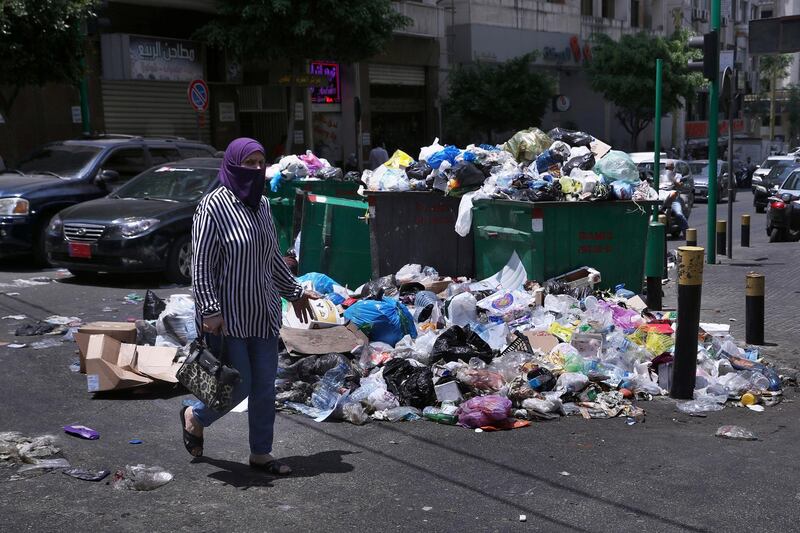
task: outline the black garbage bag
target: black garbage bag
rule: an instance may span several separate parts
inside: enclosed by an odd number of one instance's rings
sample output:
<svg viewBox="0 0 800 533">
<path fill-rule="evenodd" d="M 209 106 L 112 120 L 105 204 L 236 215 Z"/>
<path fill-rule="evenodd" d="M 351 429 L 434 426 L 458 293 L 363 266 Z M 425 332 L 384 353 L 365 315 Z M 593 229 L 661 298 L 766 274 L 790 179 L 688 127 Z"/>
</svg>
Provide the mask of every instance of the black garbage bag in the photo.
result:
<svg viewBox="0 0 800 533">
<path fill-rule="evenodd" d="M 343 180 L 346 181 L 352 181 L 357 182 L 361 180 L 361 173 L 357 171 L 350 171 L 345 174 L 344 173 Z"/>
<path fill-rule="evenodd" d="M 342 169 L 338 167 L 325 167 L 316 171 L 315 177 L 325 180 L 342 180 L 343 175 Z"/>
<path fill-rule="evenodd" d="M 407 360 L 397 358 L 389 361 L 384 365 L 383 376 L 389 391 L 397 397 L 401 404 L 408 405 L 421 409 L 427 406 L 435 404 L 436 400 L 432 370 L 428 367 L 416 367 Z"/>
<path fill-rule="evenodd" d="M 406 169 L 406 174 L 409 179 L 424 181 L 432 171 L 432 167 L 425 161 L 417 161 L 409 165 Z"/>
<path fill-rule="evenodd" d="M 322 355 L 309 355 L 286 367 L 281 369 L 279 377 L 300 381 L 313 383 L 317 381 L 329 370 L 343 363 L 348 366 L 349 370 L 345 379 L 345 383 L 348 387 L 354 383 L 358 383 L 359 379 L 359 375 L 357 370 L 350 359 L 344 355 L 339 353 L 330 353 Z"/>
<path fill-rule="evenodd" d="M 590 135 L 584 132 L 569 130 L 557 127 L 549 131 L 547 135 L 554 141 L 560 140 L 573 147 L 582 146 L 589 147 L 594 138 Z"/>
<path fill-rule="evenodd" d="M 483 172 L 471 162 L 461 161 L 456 164 L 451 170 L 452 177 L 456 180 L 460 189 L 472 187 L 481 186 L 486 178 Z"/>
<path fill-rule="evenodd" d="M 572 170 L 575 168 L 586 171 L 594 169 L 595 164 L 595 160 L 594 156 L 591 152 L 584 155 L 571 158 L 562 166 L 562 172 L 564 176 L 569 176 Z"/>
<path fill-rule="evenodd" d="M 487 363 L 491 361 L 494 355 L 492 349 L 481 337 L 471 330 L 469 326 L 462 327 L 453 325 L 439 336 L 432 349 L 429 361 L 431 365 L 440 361 L 451 362 L 461 360 L 466 362 L 473 357 L 477 357 Z"/>
<path fill-rule="evenodd" d="M 361 297 L 377 300 L 382 300 L 383 296 L 393 297 L 398 294 L 398 290 L 394 276 L 395 275 L 389 275 L 369 282 L 364 285 L 361 293 Z"/>
<path fill-rule="evenodd" d="M 528 372 L 527 377 L 529 385 L 534 391 L 543 392 L 552 390 L 556 384 L 556 379 L 552 372 L 546 368 L 542 367 L 538 367 Z"/>
<path fill-rule="evenodd" d="M 17 336 L 37 336 L 46 334 L 52 332 L 56 327 L 56 325 L 41 321 L 37 321 L 24 324 L 16 329 L 15 334 Z"/>
<path fill-rule="evenodd" d="M 157 320 L 159 316 L 166 308 L 166 304 L 164 300 L 160 298 L 151 290 L 147 290 L 146 293 L 143 304 L 143 320 Z"/>
<path fill-rule="evenodd" d="M 555 182 L 537 189 L 531 189 L 527 191 L 527 200 L 532 202 L 543 201 L 560 201 L 563 197 L 560 184 L 559 182 Z"/>
</svg>

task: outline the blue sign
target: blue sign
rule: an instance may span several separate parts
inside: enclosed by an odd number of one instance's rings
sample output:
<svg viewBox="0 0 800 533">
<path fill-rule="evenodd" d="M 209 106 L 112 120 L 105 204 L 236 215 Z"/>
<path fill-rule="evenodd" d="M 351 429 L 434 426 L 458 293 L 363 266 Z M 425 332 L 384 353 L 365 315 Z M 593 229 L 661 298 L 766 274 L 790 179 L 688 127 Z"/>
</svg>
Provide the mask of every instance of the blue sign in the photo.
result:
<svg viewBox="0 0 800 533">
<path fill-rule="evenodd" d="M 208 108 L 209 102 L 209 92 L 208 87 L 203 80 L 197 79 L 190 82 L 188 89 L 188 99 L 191 106 L 198 112 L 203 112 Z"/>
</svg>

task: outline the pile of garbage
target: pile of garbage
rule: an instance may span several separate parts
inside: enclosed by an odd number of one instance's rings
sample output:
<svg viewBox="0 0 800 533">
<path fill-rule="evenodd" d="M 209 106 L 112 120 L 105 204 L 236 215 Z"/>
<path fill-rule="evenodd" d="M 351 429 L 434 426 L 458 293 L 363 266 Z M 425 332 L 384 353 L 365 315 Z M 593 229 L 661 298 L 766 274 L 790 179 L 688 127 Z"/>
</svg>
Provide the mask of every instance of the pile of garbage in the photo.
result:
<svg viewBox="0 0 800 533">
<path fill-rule="evenodd" d="M 478 190 L 481 196 L 526 201 L 631 200 L 657 199 L 657 193 L 645 182 L 640 182 L 640 175 L 635 163 L 623 152 L 611 150 L 610 146 L 584 132 L 555 128 L 546 133 L 535 127 L 518 132 L 502 145 L 469 145 L 464 150 L 452 145 L 442 146 L 437 137 L 432 144 L 421 149 L 417 161 L 401 150 L 396 151 L 388 161 L 377 169 L 364 171 L 360 179 L 370 191 L 438 190 L 448 194 L 462 195 L 467 192 Z"/>
<path fill-rule="evenodd" d="M 275 164 L 267 168 L 266 175 L 271 191 L 277 192 L 282 181 L 309 180 L 342 180 L 359 181 L 360 175 L 356 172 L 350 172 L 345 175 L 341 168 L 333 166 L 324 158 L 317 157 L 312 151 L 308 150 L 305 154 L 284 156 Z"/>
<path fill-rule="evenodd" d="M 625 416 L 632 424 L 645 417 L 640 402 L 667 395 L 671 384 L 676 312 L 650 312 L 639 297 L 621 287 L 614 291 L 594 291 L 602 273 L 588 267 L 541 284 L 529 281 L 516 253 L 503 270 L 488 280 L 441 279 L 434 269 L 415 264 L 350 292 L 323 274 L 309 274 L 300 280 L 326 297 L 315 304 L 319 311 L 310 326 L 299 323 L 287 307 L 281 333 L 286 349 L 280 356 L 277 402 L 284 408 L 303 413 L 319 421 L 331 418 L 362 424 L 370 420 L 415 420 L 420 418 L 486 430 L 520 427 L 525 421 L 552 419 L 571 414 L 589 419 Z M 691 414 L 719 410 L 734 401 L 758 411 L 781 400 L 781 378 L 761 360 L 756 347 L 741 347 L 722 329 L 706 324 L 697 348 L 697 373 L 694 400 L 677 403 L 678 410 Z"/>
</svg>

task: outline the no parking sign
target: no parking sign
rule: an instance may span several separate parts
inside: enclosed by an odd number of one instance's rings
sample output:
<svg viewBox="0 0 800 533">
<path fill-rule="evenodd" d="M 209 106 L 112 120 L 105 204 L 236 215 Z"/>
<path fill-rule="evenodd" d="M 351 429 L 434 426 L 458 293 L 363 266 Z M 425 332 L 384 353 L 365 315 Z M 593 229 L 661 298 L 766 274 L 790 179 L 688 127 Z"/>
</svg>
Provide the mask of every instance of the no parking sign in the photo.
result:
<svg viewBox="0 0 800 533">
<path fill-rule="evenodd" d="M 209 90 L 207 84 L 201 79 L 197 79 L 190 82 L 187 93 L 188 99 L 191 106 L 198 112 L 203 112 L 207 110 L 209 103 Z"/>
</svg>

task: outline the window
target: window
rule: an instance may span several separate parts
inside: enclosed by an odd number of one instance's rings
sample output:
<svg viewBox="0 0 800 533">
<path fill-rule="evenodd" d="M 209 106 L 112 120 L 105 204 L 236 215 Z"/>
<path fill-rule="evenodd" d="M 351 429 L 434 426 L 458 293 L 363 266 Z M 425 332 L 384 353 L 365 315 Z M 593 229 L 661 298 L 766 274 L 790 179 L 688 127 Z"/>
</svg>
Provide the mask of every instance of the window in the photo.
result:
<svg viewBox="0 0 800 533">
<path fill-rule="evenodd" d="M 593 6 L 594 0 L 581 0 L 581 15 L 586 16 L 593 16 Z"/>
<path fill-rule="evenodd" d="M 192 146 L 180 146 L 180 150 L 183 158 L 206 158 L 214 156 L 214 152 L 210 149 L 200 147 Z"/>
<path fill-rule="evenodd" d="M 614 0 L 602 0 L 602 18 L 612 19 L 615 17 L 614 6 Z"/>
<path fill-rule="evenodd" d="M 762 10 L 761 13 L 761 17 L 759 18 L 772 18 L 773 14 L 773 11 L 771 10 Z"/>
<path fill-rule="evenodd" d="M 640 5 L 640 0 L 631 0 L 630 7 L 630 27 L 639 27 Z"/>
<path fill-rule="evenodd" d="M 150 152 L 152 165 L 160 165 L 181 159 L 181 155 L 176 148 L 151 148 L 149 150 Z"/>
<path fill-rule="evenodd" d="M 114 151 L 102 165 L 103 170 L 115 170 L 120 176 L 119 182 L 124 182 L 145 170 L 147 165 L 143 148 L 123 148 Z"/>
</svg>

